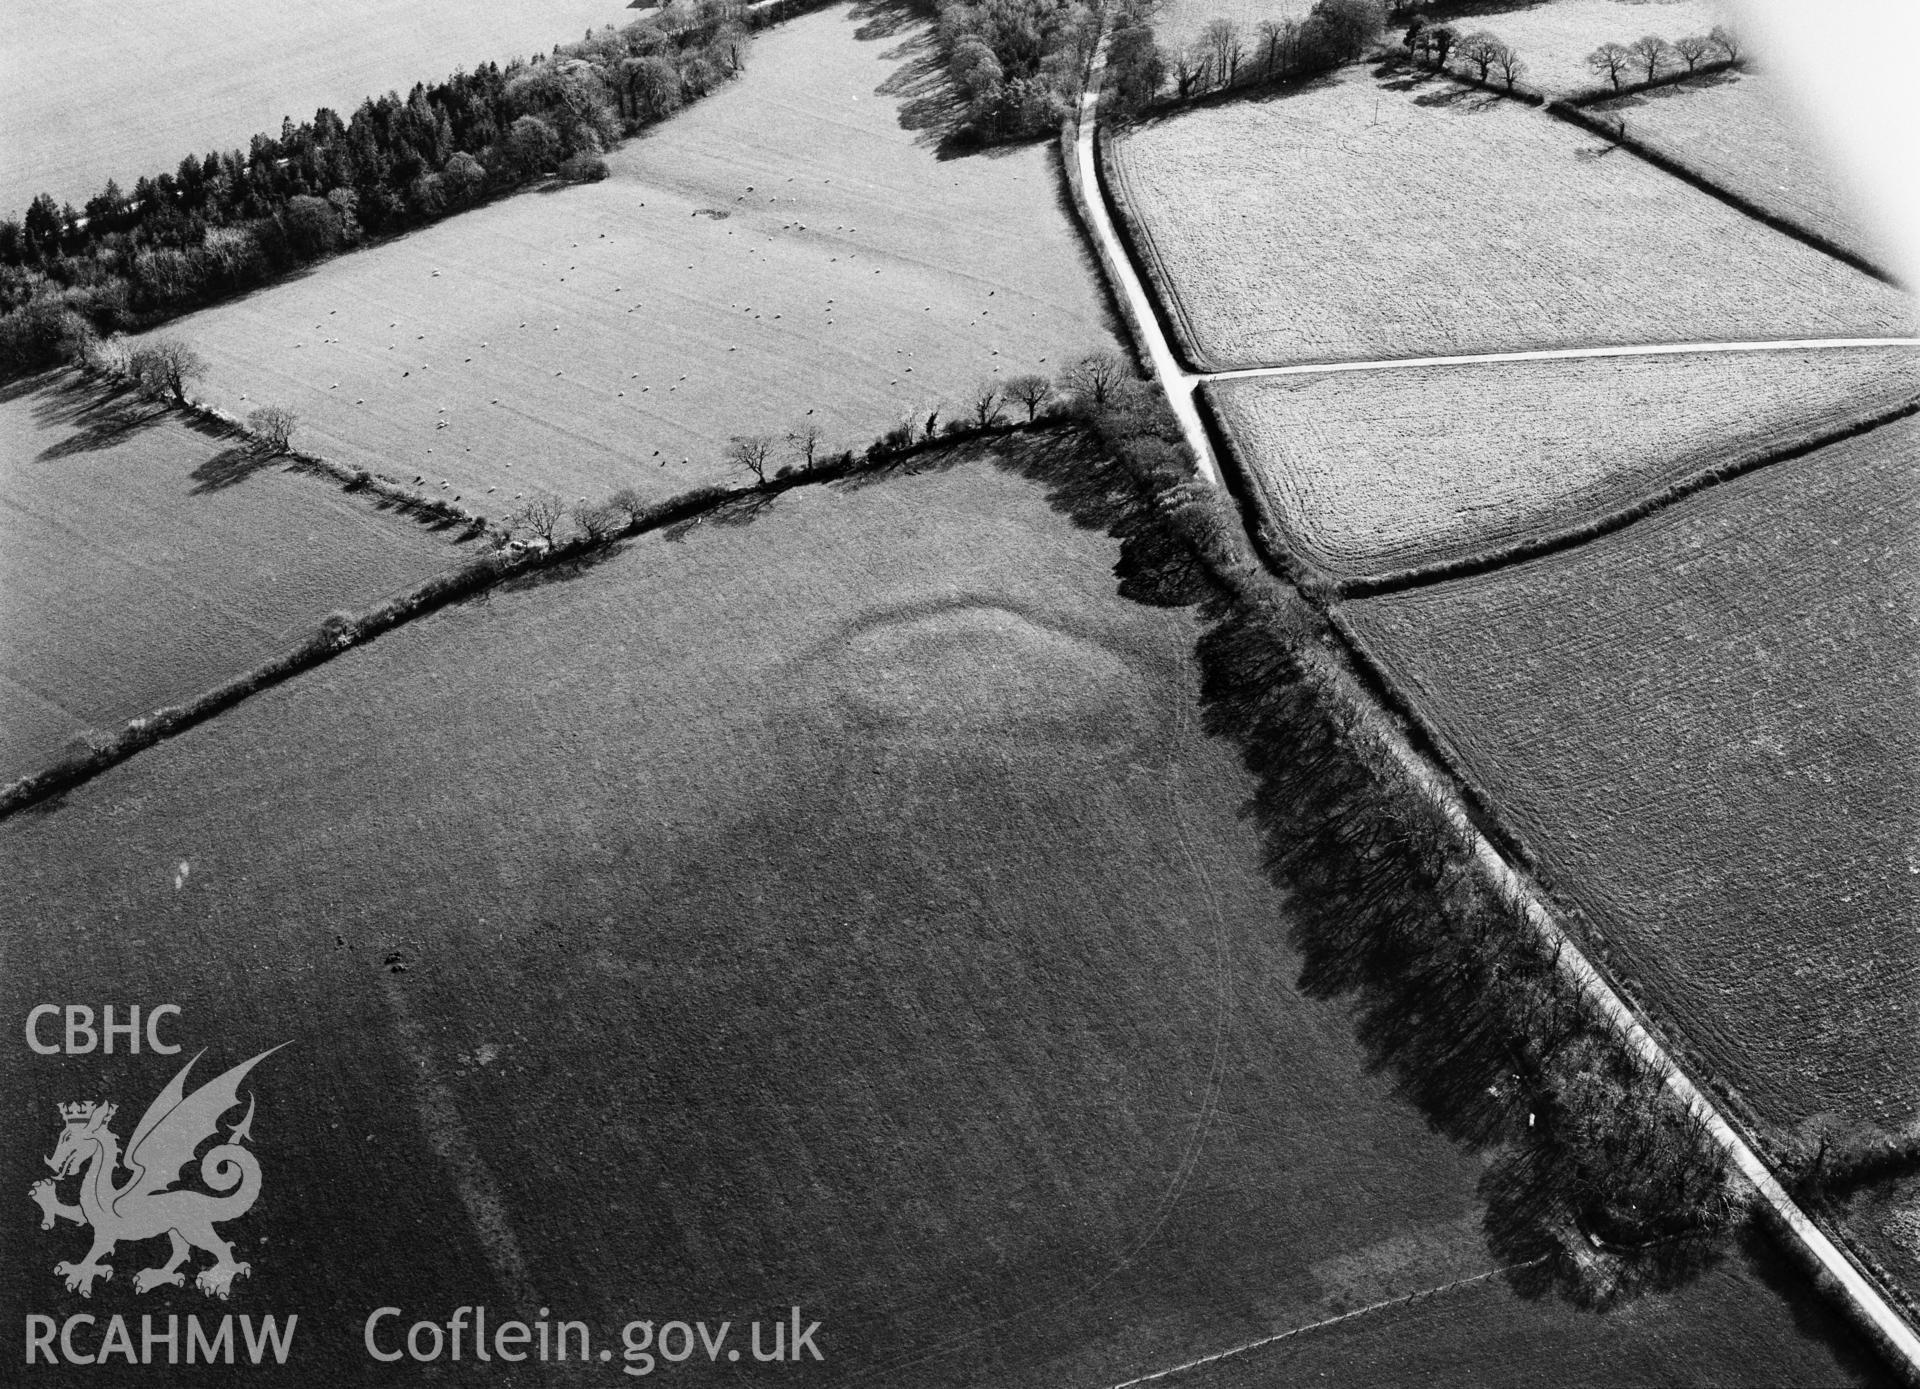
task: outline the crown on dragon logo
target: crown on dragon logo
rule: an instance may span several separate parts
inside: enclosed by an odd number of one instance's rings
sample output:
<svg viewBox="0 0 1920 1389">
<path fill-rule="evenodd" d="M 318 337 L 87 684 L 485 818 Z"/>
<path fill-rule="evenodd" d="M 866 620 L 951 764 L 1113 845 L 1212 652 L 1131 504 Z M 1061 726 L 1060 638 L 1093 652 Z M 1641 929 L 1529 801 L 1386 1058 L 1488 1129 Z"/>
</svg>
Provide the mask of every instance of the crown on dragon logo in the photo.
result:
<svg viewBox="0 0 1920 1389">
<path fill-rule="evenodd" d="M 96 1107 L 96 1101 L 82 1101 L 72 1104 L 62 1104 L 57 1107 L 64 1122 L 68 1124 L 83 1123 L 90 1119 Z"/>
</svg>

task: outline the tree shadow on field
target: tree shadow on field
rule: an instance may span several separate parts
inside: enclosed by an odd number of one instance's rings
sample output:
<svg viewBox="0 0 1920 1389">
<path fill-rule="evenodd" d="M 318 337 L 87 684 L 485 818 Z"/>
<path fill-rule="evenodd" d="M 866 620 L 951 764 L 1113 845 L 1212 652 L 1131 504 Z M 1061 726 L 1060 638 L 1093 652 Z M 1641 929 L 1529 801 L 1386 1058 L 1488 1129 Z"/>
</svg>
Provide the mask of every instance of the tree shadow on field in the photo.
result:
<svg viewBox="0 0 1920 1389">
<path fill-rule="evenodd" d="M 1473 115 L 1483 114 L 1506 104 L 1508 99 L 1496 93 L 1463 84 L 1448 82 L 1444 87 L 1426 92 L 1412 98 L 1412 105 L 1430 109 L 1443 109 L 1456 114 Z"/>
<path fill-rule="evenodd" d="M 463 602 L 487 603 L 494 594 L 527 592 L 553 585 L 567 583 L 583 578 L 627 551 L 631 540 L 618 540 L 562 558 L 528 571 L 508 577 L 493 585 L 480 588 Z"/>
<path fill-rule="evenodd" d="M 72 433 L 39 452 L 36 461 L 54 461 L 114 447 L 167 418 L 166 406 L 148 401 L 127 387 L 104 388 L 76 374 L 69 374 L 43 391 L 33 408 L 36 427 L 50 431 L 71 427 Z"/>
<path fill-rule="evenodd" d="M 1191 112 L 1227 105 L 1267 105 L 1315 92 L 1338 84 L 1342 75 L 1338 71 L 1281 82 L 1243 85 L 1214 91 L 1183 101 L 1168 99 L 1144 112 L 1124 118 L 1102 119 L 1110 138 L 1124 130 L 1143 129 L 1176 119 Z"/>
<path fill-rule="evenodd" d="M 1614 98 L 1594 101 L 1585 108 L 1591 112 L 1607 114 L 1620 113 L 1652 104 L 1693 96 L 1712 89 L 1738 84 L 1744 75 L 1739 69 L 1726 68 L 1673 81 Z"/>
<path fill-rule="evenodd" d="M 848 16 L 859 23 L 854 36 L 861 41 L 901 40 L 880 57 L 901 66 L 875 89 L 875 95 L 899 100 L 898 123 L 913 134 L 915 145 L 932 149 L 937 160 L 1012 153 L 1035 140 L 985 143 L 961 128 L 966 106 L 950 82 L 939 52 L 931 8 L 911 0 L 856 0 Z"/>
<path fill-rule="evenodd" d="M 257 473 L 272 467 L 278 460 L 278 456 L 255 447 L 235 446 L 221 450 L 197 466 L 190 475 L 194 482 L 190 495 L 199 496 L 221 491 L 238 485 Z"/>
</svg>

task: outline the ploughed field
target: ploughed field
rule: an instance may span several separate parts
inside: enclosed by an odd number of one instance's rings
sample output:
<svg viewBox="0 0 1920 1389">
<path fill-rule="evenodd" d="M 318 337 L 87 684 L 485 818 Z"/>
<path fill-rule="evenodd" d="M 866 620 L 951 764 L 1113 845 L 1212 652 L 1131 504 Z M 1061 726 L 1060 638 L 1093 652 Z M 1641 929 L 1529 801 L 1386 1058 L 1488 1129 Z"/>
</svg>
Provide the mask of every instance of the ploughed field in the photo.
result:
<svg viewBox="0 0 1920 1389">
<path fill-rule="evenodd" d="M 1586 57 L 1608 41 L 1626 46 L 1651 33 L 1671 42 L 1687 36 L 1706 36 L 1717 24 L 1741 31 L 1735 6 L 1713 0 L 1659 0 L 1655 3 L 1639 3 L 1635 0 L 1550 0 L 1542 4 L 1517 4 L 1505 11 L 1463 16 L 1450 21 L 1462 35 L 1486 30 L 1513 47 L 1527 67 L 1519 82 L 1555 96 L 1608 89 L 1608 78 L 1587 66 Z M 1631 70 L 1622 74 L 1623 84 L 1645 80 L 1643 71 Z M 1673 68 L 1662 66 L 1663 75 Z"/>
<path fill-rule="evenodd" d="M 1665 488 L 1710 471 L 1737 468 L 1920 399 L 1920 349 L 1882 348 L 1713 352 L 1469 364 L 1214 380 L 1203 387 L 1267 521 L 1290 549 L 1337 580 L 1384 577 L 1537 543 L 1647 501 Z"/>
<path fill-rule="evenodd" d="M 611 1350 L 629 1321 L 819 1319 L 817 1383 L 1030 1386 L 1110 1382 L 1488 1270 L 1470 1154 L 1437 1136 L 1367 1068 L 1346 1009 L 1305 999 L 1254 829 L 1233 812 L 1249 789 L 1230 749 L 1200 732 L 1192 612 L 1131 605 L 1114 593 L 1115 543 L 1050 509 L 1043 487 L 972 455 L 852 490 L 802 489 L 759 511 L 633 541 L 605 560 L 422 617 L 76 788 L 56 815 L 0 822 L 5 1006 L 14 1017 L 42 998 L 162 996 L 182 1006 L 176 1035 L 227 1063 L 291 1040 L 255 1072 L 257 1149 L 274 1185 L 248 1220 L 246 1299 L 300 1311 L 309 1372 L 334 1381 L 375 1375 L 359 1338 L 372 1307 L 402 1307 L 398 1326 L 486 1303 L 495 1322 L 550 1306 Z M 1607 1322 L 1615 1382 L 1668 1382 L 1694 1364 L 1736 1366 L 1742 1379 L 1831 1384 L 1851 1377 L 1810 1294 L 1731 1251 L 1721 1273 Z M 1526 1342 L 1546 1379 L 1571 1382 L 1596 1352 L 1562 1337 L 1567 1311 L 1495 1290 L 1459 1300 L 1453 1347 L 1381 1382 L 1480 1378 L 1492 1343 Z M 126 1055 L 5 1068 L 0 1095 L 15 1112 L 38 1113 L 63 1076 L 129 1105 L 158 1090 L 174 1063 Z M 31 1230 L 35 1254 L 0 1271 L 7 1314 L 77 1310 L 46 1270 L 63 1243 Z M 1018 456 L 1078 493 L 1099 465 L 1056 438 Z M 0 1179 L 24 1190 L 42 1150 L 10 1144 Z M 162 1312 L 199 1295 L 162 1290 L 147 1299 Z"/>
<path fill-rule="evenodd" d="M 1769 229 L 1614 146 L 1517 103 L 1445 82 L 1376 78 L 1351 69 L 1282 97 L 1203 108 L 1147 123 L 1107 145 L 1111 181 L 1185 353 L 1211 368 L 1646 343 L 1901 335 L 1913 332 L 1913 303 L 1884 284 Z"/>
<path fill-rule="evenodd" d="M 123 394 L 108 395 L 69 372 L 14 383 L 0 392 L 0 783 L 48 765 L 70 738 L 90 730 L 113 731 L 132 718 L 186 700 L 308 637 L 334 608 L 366 606 L 452 566 L 459 554 L 448 539 L 341 490 L 248 451 L 243 440 Z"/>
<path fill-rule="evenodd" d="M 270 399 L 300 412 L 302 448 L 409 482 L 495 517 L 513 509 L 517 495 L 539 489 L 596 500 L 623 484 L 660 497 L 724 478 L 727 438 L 818 424 L 830 448 L 860 447 L 910 416 L 961 412 L 966 391 L 993 374 L 1051 373 L 1076 352 L 1109 342 L 1100 295 L 1056 191 L 1050 151 L 1037 146 L 989 158 L 937 159 L 931 139 L 903 126 L 910 103 L 894 89 L 928 42 L 926 27 L 841 8 L 802 16 L 756 38 L 746 75 L 617 151 L 606 182 L 514 197 L 319 267 L 311 274 L 171 325 L 214 364 L 201 394 L 233 409 Z"/>
<path fill-rule="evenodd" d="M 1615 534 L 1490 573 L 1346 604 L 1337 609 L 1374 664 L 1535 855 L 1551 888 L 1586 914 L 1635 993 L 1659 1020 L 1684 1022 L 1686 1054 L 1777 1133 L 1823 1111 L 1898 1128 L 1920 1110 L 1920 1055 L 1910 1015 L 1920 976 L 1912 932 L 1916 909 L 1915 805 L 1920 803 L 1920 737 L 1911 710 L 1919 656 L 1912 521 L 1920 425 L 1909 419 L 1701 491 Z"/>
<path fill-rule="evenodd" d="M 351 0 L 325 5 L 261 5 L 250 0 L 177 0 L 165 5 L 128 5 L 109 0 L 17 0 L 7 7 L 8 37 L 0 56 L 0 215 L 17 216 L 40 191 L 79 207 L 113 178 L 129 193 L 138 177 L 173 171 L 185 155 L 247 147 L 253 133 L 278 133 L 283 116 L 303 121 L 324 105 L 346 117 L 367 97 L 445 78 L 454 68 L 528 56 L 580 38 L 584 30 L 632 19 L 619 0 L 517 0 L 509 5 L 473 0 Z"/>
<path fill-rule="evenodd" d="M 1621 121 L 1627 135 L 1669 156 L 1714 183 L 1857 254 L 1871 258 L 1884 254 L 1884 247 L 1857 215 L 1857 197 L 1841 180 L 1836 162 L 1792 109 L 1787 86 L 1770 73 L 1750 70 L 1716 74 L 1690 82 L 1650 89 L 1591 107 L 1594 115 Z"/>
</svg>

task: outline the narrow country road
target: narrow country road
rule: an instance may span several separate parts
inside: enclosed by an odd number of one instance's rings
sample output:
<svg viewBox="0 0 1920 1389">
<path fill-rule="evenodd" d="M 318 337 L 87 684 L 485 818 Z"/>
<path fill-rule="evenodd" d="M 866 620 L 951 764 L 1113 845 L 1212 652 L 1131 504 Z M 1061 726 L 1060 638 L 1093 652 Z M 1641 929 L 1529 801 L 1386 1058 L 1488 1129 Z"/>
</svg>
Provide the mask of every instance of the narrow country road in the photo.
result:
<svg viewBox="0 0 1920 1389">
<path fill-rule="evenodd" d="M 1368 720 L 1396 758 L 1469 841 L 1477 861 L 1497 887 L 1554 946 L 1569 977 L 1616 1027 L 1628 1047 L 1660 1074 L 1677 1099 L 1698 1116 L 1731 1162 L 1806 1254 L 1822 1268 L 1907 1381 L 1920 1386 L 1920 1338 L 1854 1263 L 1809 1219 L 1746 1140 L 1684 1072 L 1557 921 L 1526 880 L 1476 828 L 1445 771 L 1424 758 L 1385 718 Z M 1198 412 L 1193 392 L 1201 381 L 1447 364 L 1663 354 L 1884 346 L 1920 347 L 1920 338 L 1840 339 L 1605 347 L 1377 361 L 1257 367 L 1210 373 L 1186 372 L 1162 332 L 1155 303 L 1120 238 L 1098 174 L 1096 146 L 1098 103 L 1104 71 L 1104 37 L 1080 103 L 1069 183 L 1136 342 L 1156 375 L 1197 459 L 1201 475 L 1214 486 L 1225 486 L 1212 443 Z M 1347 693 L 1356 706 L 1372 710 L 1372 702 L 1355 681 Z"/>
</svg>

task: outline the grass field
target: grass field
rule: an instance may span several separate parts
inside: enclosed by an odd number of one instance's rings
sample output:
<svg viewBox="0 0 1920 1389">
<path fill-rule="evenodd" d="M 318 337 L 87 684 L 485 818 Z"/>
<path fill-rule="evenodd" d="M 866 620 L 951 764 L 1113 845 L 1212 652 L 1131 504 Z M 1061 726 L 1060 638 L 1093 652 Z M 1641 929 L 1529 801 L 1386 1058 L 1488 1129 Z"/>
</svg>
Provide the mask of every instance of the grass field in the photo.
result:
<svg viewBox="0 0 1920 1389">
<path fill-rule="evenodd" d="M 1920 399 L 1920 351 L 1888 348 L 1696 354 L 1479 364 L 1208 382 L 1204 389 L 1246 460 L 1260 505 L 1291 547 L 1337 578 L 1374 576 L 1487 553 L 1561 532 L 1629 506 L 1684 478 L 1774 453 L 1834 429 L 1837 423 Z"/>
<path fill-rule="evenodd" d="M 1714 0 L 1551 0 L 1545 4 L 1515 5 L 1509 10 L 1464 16 L 1451 21 L 1463 34 L 1486 29 L 1513 47 L 1528 67 L 1523 82 L 1554 95 L 1606 88 L 1609 81 L 1586 65 L 1586 57 L 1606 41 L 1629 45 L 1644 35 L 1654 34 L 1671 41 L 1690 35 L 1704 35 L 1721 23 L 1739 32 L 1738 16 L 1732 5 Z M 1643 73 L 1623 74 L 1624 83 L 1644 79 Z"/>
<path fill-rule="evenodd" d="M 426 617 L 101 776 L 49 813 L 0 823 L 5 1008 L 86 990 L 179 1001 L 181 1038 L 242 1054 L 293 1038 L 261 1074 L 259 1141 L 279 1194 L 250 1217 L 251 1297 L 313 1316 L 310 1375 L 374 1375 L 359 1339 L 367 1308 L 546 1307 L 588 1322 L 601 1346 L 627 1318 L 817 1317 L 826 1361 L 805 1382 L 914 1386 L 1099 1384 L 1488 1268 L 1473 1191 L 1480 1163 L 1431 1132 L 1366 1066 L 1345 1009 L 1303 998 L 1255 831 L 1233 808 L 1249 788 L 1229 749 L 1198 731 L 1191 613 L 1127 605 L 1114 595 L 1114 543 L 1050 510 L 1037 486 L 976 461 L 855 490 L 794 492 L 750 521 L 639 540 L 595 568 Z M 1844 1368 L 1779 1295 L 1746 1278 L 1729 1293 L 1661 1299 L 1603 1323 L 1645 1384 L 1695 1363 L 1765 1366 L 1785 1383 L 1843 1382 Z M 1551 1345 L 1565 1312 L 1501 1295 L 1471 1305 L 1485 1336 Z M 0 1097 L 18 1113 L 59 1081 L 101 1088 L 96 1060 L 0 1071 Z M 5 1307 L 70 1311 L 35 1257 L 0 1269 Z M 114 1096 L 164 1079 L 147 1058 L 120 1058 L 108 1074 Z M 1448 1373 L 1463 1382 L 1485 1369 L 1485 1339 L 1462 1336 Z M 25 1185 L 39 1150 L 14 1143 L 0 1179 Z"/>
<path fill-rule="evenodd" d="M 1209 22 L 1221 18 L 1230 19 L 1240 26 L 1244 42 L 1251 55 L 1258 52 L 1258 26 L 1265 20 L 1303 20 L 1311 8 L 1311 0 L 1164 0 L 1155 11 L 1154 28 L 1156 37 L 1169 56 L 1196 42 Z"/>
<path fill-rule="evenodd" d="M 1514 103 L 1436 80 L 1380 79 L 1354 69 L 1292 95 L 1192 111 L 1144 126 L 1107 147 L 1133 225 L 1147 228 L 1149 266 L 1190 355 L 1205 365 L 1233 366 L 1654 342 L 1894 335 L 1912 332 L 1913 304 L 1888 287 L 1780 235 L 1623 152 Z"/>
<path fill-rule="evenodd" d="M 187 0 L 163 6 L 129 6 L 102 0 L 17 0 L 7 8 L 9 38 L 0 56 L 0 193 L 0 215 L 16 216 L 42 191 L 80 206 L 112 177 L 130 192 L 137 177 L 173 171 L 186 154 L 247 147 L 253 133 L 278 133 L 283 116 L 306 120 L 323 104 L 348 117 L 363 98 L 443 79 L 456 68 L 523 57 L 581 38 L 586 28 L 630 20 L 618 0 L 520 0 L 508 5 L 469 0 L 352 0 L 330 5 L 265 7 L 242 0 Z"/>
<path fill-rule="evenodd" d="M 1460 581 L 1345 605 L 1342 610 L 1374 661 L 1434 728 L 1454 763 L 1503 811 L 1560 892 L 1589 915 L 1656 1018 L 1679 1023 L 1698 1070 L 1716 1072 L 1783 1129 L 1824 1110 L 1892 1126 L 1920 1112 L 1920 1042 L 1909 1022 L 1920 970 L 1912 947 L 1920 745 L 1911 706 L 1917 662 L 1912 518 L 1920 427 L 1910 420 L 1706 490 L 1626 529 L 1574 549 Z"/>
<path fill-rule="evenodd" d="M 114 730 L 130 718 L 190 697 L 306 637 L 334 608 L 362 606 L 450 566 L 459 553 L 448 540 L 314 478 L 297 476 L 244 454 L 236 441 L 124 396 L 110 398 L 70 376 L 56 375 L 13 384 L 0 393 L 0 783 L 50 763 L 68 737 L 87 729 Z"/>
<path fill-rule="evenodd" d="M 265 399 L 292 405 L 302 416 L 301 447 L 452 495 L 492 516 L 512 509 L 514 494 L 537 485 L 596 499 L 619 484 L 664 496 L 719 477 L 727 437 L 820 423 L 831 447 L 862 446 L 909 414 L 956 410 L 980 378 L 1055 369 L 1075 351 L 1109 342 L 1099 290 L 1055 191 L 1051 151 L 1036 146 L 991 157 L 940 160 L 927 137 L 901 124 L 909 96 L 877 90 L 909 69 L 927 31 L 835 9 L 800 17 L 758 38 L 745 77 L 618 151 L 607 182 L 514 198 L 321 267 L 311 275 L 173 325 L 215 364 L 203 394 L 234 409 Z"/>
<path fill-rule="evenodd" d="M 1627 135 L 1663 152 L 1714 182 L 1852 251 L 1871 258 L 1884 254 L 1884 249 L 1855 214 L 1855 196 L 1838 180 L 1836 163 L 1792 109 L 1786 85 L 1769 73 L 1749 71 L 1713 75 L 1698 82 L 1655 88 L 1591 108 L 1595 114 L 1622 119 Z"/>
</svg>

